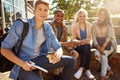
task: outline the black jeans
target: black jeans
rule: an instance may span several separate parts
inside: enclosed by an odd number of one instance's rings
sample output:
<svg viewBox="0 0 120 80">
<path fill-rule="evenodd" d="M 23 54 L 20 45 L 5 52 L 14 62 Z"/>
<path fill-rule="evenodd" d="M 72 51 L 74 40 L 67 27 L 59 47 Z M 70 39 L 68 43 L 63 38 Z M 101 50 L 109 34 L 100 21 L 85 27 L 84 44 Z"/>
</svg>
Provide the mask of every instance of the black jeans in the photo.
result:
<svg viewBox="0 0 120 80">
<path fill-rule="evenodd" d="M 90 52 L 91 47 L 90 44 L 84 44 L 86 45 L 76 46 L 78 47 L 74 49 L 79 53 L 80 57 L 80 67 L 84 67 L 85 69 L 89 69 L 90 60 L 91 56 L 91 50 Z"/>
<path fill-rule="evenodd" d="M 61 58 L 61 62 L 60 60 L 59 62 L 55 64 L 49 63 L 49 62 L 48 58 L 44 55 L 40 56 L 39 56 L 31 60 L 31 61 L 35 62 L 35 64 L 44 68 L 48 70 L 51 69 L 57 68 L 64 67 L 62 72 L 61 75 L 60 80 L 72 80 L 72 76 L 75 65 L 75 59 L 72 57 L 68 56 L 64 56 Z M 36 73 L 38 72 L 30 71 L 25 71 L 22 69 L 21 68 L 19 76 L 20 80 L 42 80 L 42 78 L 40 78 L 40 76 Z"/>
</svg>

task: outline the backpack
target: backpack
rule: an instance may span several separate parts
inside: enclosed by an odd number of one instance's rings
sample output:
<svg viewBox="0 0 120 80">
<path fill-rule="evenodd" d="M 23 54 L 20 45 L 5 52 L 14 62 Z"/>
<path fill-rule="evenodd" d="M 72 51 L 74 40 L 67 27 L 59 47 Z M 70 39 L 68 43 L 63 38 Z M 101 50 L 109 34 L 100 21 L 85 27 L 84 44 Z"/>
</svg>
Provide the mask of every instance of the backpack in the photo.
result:
<svg viewBox="0 0 120 80">
<path fill-rule="evenodd" d="M 10 71 L 15 64 L 10 61 L 3 56 L 2 56 L 0 52 L 0 72 L 3 72 Z M 24 26 L 23 29 L 21 36 L 21 39 L 19 41 L 20 44 L 18 45 L 18 49 L 16 53 L 16 56 L 18 56 L 20 49 L 25 37 L 26 37 L 27 33 L 28 33 L 29 27 L 28 22 L 24 22 L 24 21 L 20 19 L 16 19 L 22 21 Z M 1 42 L 6 38 L 7 34 L 7 31 L 0 39 L 0 49 L 1 47 Z M 15 45 L 11 50 L 14 52 L 15 52 Z"/>
</svg>

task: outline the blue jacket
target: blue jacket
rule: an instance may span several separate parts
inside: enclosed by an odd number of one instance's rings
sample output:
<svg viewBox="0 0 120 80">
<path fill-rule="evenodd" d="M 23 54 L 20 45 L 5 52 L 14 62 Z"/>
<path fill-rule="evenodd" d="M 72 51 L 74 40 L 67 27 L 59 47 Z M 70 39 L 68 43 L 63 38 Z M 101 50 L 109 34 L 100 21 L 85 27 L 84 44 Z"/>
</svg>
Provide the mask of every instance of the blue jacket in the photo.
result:
<svg viewBox="0 0 120 80">
<path fill-rule="evenodd" d="M 20 58 L 25 61 L 29 61 L 32 54 L 33 54 L 35 50 L 36 32 L 35 25 L 34 16 L 32 19 L 28 19 L 29 27 L 29 31 L 23 42 L 23 44 L 20 51 L 19 55 L 19 59 Z M 0 47 L 8 49 L 12 49 L 12 47 L 16 45 L 16 46 L 17 49 L 17 45 L 15 44 L 17 44 L 19 40 L 21 37 L 21 35 L 23 27 L 23 23 L 19 20 L 15 21 L 11 28 L 8 32 L 8 34 L 4 41 L 2 42 L 2 46 Z M 44 30 L 46 38 L 45 42 L 41 45 L 40 51 L 40 55 L 47 55 L 47 54 L 49 51 L 52 46 L 55 51 L 59 48 L 61 47 L 61 46 L 56 37 L 54 34 L 54 33 L 51 27 L 48 23 L 44 23 Z M 14 79 L 15 80 L 16 80 L 19 72 L 20 67 L 16 65 L 12 68 L 10 75 L 10 78 Z"/>
</svg>

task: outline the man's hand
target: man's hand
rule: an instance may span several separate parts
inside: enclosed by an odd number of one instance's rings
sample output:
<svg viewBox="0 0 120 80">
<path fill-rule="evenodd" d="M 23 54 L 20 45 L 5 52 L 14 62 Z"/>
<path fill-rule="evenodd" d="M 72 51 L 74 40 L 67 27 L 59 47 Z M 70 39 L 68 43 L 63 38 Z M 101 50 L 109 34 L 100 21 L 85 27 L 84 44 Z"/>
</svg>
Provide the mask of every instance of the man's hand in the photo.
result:
<svg viewBox="0 0 120 80">
<path fill-rule="evenodd" d="M 22 62 L 24 63 L 20 66 L 26 71 L 31 71 L 31 67 L 32 67 L 30 63 L 28 62 Z"/>
<path fill-rule="evenodd" d="M 55 53 L 51 54 L 51 53 L 47 55 L 48 58 L 50 63 L 54 64 L 60 61 L 62 59 L 57 57 L 56 57 Z"/>
<path fill-rule="evenodd" d="M 51 54 L 50 52 L 47 56 L 49 60 L 49 62 L 54 64 L 60 61 L 63 54 L 63 52 L 62 48 L 59 48 L 56 52 Z"/>
<path fill-rule="evenodd" d="M 68 47 L 74 47 L 78 45 L 78 43 L 73 41 L 69 41 L 71 42 L 62 42 L 62 46 L 65 47 L 63 46 Z"/>
<path fill-rule="evenodd" d="M 75 39 L 73 40 L 72 40 L 68 42 L 63 42 L 61 43 L 63 47 L 66 46 L 67 47 L 71 47 L 80 46 L 82 44 L 81 40 L 77 40 Z"/>
<path fill-rule="evenodd" d="M 37 69 L 30 64 L 36 64 L 31 61 L 29 62 L 26 61 L 25 63 L 24 61 L 21 67 L 26 71 L 30 71 L 35 69 Z"/>
</svg>

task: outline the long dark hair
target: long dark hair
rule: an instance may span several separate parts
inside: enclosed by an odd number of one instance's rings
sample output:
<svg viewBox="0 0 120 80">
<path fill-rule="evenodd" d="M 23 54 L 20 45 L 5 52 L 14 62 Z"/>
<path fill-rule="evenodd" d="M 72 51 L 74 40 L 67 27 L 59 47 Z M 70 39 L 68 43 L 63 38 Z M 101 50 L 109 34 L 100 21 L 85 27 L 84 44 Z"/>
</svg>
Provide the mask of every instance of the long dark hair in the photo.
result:
<svg viewBox="0 0 120 80">
<path fill-rule="evenodd" d="M 104 26 L 102 25 L 106 26 L 110 25 L 111 27 L 112 24 L 110 19 L 110 15 L 107 9 L 105 8 L 100 8 L 98 11 L 97 15 L 99 15 L 100 12 L 104 11 L 105 13 L 105 18 L 103 22 L 98 25 L 101 25 Z"/>
</svg>

